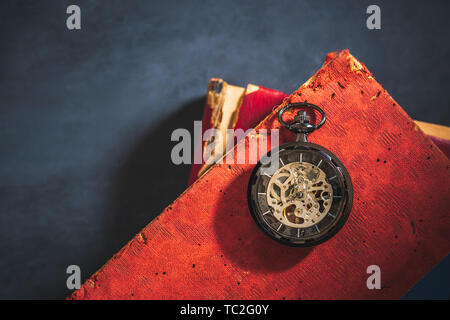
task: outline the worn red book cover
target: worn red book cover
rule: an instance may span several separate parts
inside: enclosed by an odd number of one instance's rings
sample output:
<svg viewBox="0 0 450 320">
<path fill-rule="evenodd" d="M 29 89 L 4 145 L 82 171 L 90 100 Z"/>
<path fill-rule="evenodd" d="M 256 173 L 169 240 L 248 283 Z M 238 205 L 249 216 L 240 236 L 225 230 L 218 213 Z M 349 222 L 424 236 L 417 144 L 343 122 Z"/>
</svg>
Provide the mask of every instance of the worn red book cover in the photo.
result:
<svg viewBox="0 0 450 320">
<path fill-rule="evenodd" d="M 347 51 L 329 54 L 326 63 L 314 76 L 288 97 L 256 127 L 256 132 L 247 136 L 241 142 L 249 152 L 251 140 L 271 141 L 271 136 L 262 133 L 262 129 L 281 128 L 280 143 L 295 140 L 294 134 L 282 129 L 275 113 L 287 103 L 306 101 L 320 106 L 327 113 L 327 122 L 321 129 L 310 135 L 309 140 L 329 149 L 340 158 L 350 173 L 354 188 L 354 204 L 349 219 L 341 231 L 329 241 L 312 248 L 295 248 L 284 246 L 268 238 L 254 223 L 247 207 L 246 190 L 253 164 L 216 164 L 190 187 L 116 254 L 73 295 L 72 299 L 381 299 L 398 299 L 404 294 L 449 252 L 449 160 L 423 132 L 374 78 L 367 68 Z M 380 266 L 382 289 L 370 290 L 366 287 L 367 269 L 371 265 Z"/>
</svg>

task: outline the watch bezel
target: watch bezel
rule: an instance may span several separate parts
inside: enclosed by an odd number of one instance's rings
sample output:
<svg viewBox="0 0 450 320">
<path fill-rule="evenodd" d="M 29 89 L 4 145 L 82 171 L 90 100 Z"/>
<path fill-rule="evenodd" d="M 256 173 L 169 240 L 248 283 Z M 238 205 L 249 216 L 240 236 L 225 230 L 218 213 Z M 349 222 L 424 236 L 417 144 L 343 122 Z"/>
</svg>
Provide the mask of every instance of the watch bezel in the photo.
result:
<svg viewBox="0 0 450 320">
<path fill-rule="evenodd" d="M 345 188 L 344 187 L 345 199 L 340 200 L 345 202 L 342 212 L 339 216 L 339 220 L 328 231 L 322 235 L 319 234 L 317 238 L 295 241 L 276 232 L 266 223 L 261 218 L 257 204 L 258 199 L 254 199 L 252 191 L 258 177 L 257 174 L 259 169 L 262 165 L 261 161 L 258 162 L 253 169 L 250 177 L 247 189 L 247 199 L 250 212 L 253 219 L 261 230 L 270 238 L 282 244 L 294 247 L 312 247 L 320 244 L 330 239 L 340 231 L 347 221 L 351 211 L 353 203 L 353 187 L 351 178 L 345 166 L 337 156 L 329 150 L 322 146 L 309 142 L 290 142 L 280 146 L 279 148 L 270 151 L 263 157 L 270 157 L 274 150 L 279 153 L 285 150 L 292 150 L 304 148 L 311 149 L 308 151 L 313 153 L 315 148 L 315 152 L 321 152 L 323 153 L 333 161 L 340 170 Z"/>
</svg>

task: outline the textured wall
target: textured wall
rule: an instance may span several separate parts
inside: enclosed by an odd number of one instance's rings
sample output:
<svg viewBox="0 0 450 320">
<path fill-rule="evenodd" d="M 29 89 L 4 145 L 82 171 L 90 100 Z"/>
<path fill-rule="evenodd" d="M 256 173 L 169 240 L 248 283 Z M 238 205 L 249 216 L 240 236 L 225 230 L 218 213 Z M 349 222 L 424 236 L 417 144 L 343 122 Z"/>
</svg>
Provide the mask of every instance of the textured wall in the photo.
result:
<svg viewBox="0 0 450 320">
<path fill-rule="evenodd" d="M 250 82 L 289 92 L 293 91 L 320 67 L 327 52 L 345 48 L 366 64 L 391 95 L 416 119 L 450 125 L 450 110 L 448 102 L 450 59 L 448 2 L 377 1 L 382 11 L 382 30 L 370 31 L 365 26 L 367 1 L 162 1 L 0 1 L 0 105 L 1 109 L 0 124 L 0 298 L 63 298 L 70 293 L 65 286 L 65 268 L 70 264 L 81 265 L 84 280 L 185 189 L 189 171 L 189 166 L 175 166 L 170 163 L 170 133 L 176 127 L 192 128 L 192 121 L 200 119 L 207 82 L 211 76 L 219 76 L 234 84 L 244 85 Z M 414 291 L 409 297 L 448 297 L 441 267 Z M 77 3 L 82 9 L 82 31 L 68 31 L 65 25 L 66 6 Z"/>
</svg>

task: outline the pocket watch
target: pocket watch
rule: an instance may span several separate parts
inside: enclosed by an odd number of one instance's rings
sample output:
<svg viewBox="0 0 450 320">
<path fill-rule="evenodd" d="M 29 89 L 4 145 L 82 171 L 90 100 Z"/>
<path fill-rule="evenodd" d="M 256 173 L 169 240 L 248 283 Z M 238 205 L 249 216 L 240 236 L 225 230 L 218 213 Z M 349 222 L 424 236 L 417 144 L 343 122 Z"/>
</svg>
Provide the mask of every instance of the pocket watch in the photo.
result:
<svg viewBox="0 0 450 320">
<path fill-rule="evenodd" d="M 297 134 L 296 141 L 287 143 L 273 149 L 260 159 L 253 170 L 249 182 L 247 192 L 248 203 L 251 214 L 256 223 L 265 234 L 271 238 L 286 245 L 301 247 L 308 247 L 320 244 L 334 236 L 344 225 L 351 211 L 353 199 L 353 192 L 351 178 L 343 163 L 330 151 L 322 146 L 307 141 L 307 135 L 320 128 L 326 122 L 326 116 L 323 110 L 315 105 L 306 102 L 288 104 L 279 111 L 278 116 L 279 122 L 287 129 Z M 300 109 L 292 122 L 288 123 L 282 119 L 284 112 L 293 108 Z M 316 126 L 310 122 L 310 116 L 306 110 L 310 111 L 317 110 L 321 116 L 321 120 Z"/>
</svg>

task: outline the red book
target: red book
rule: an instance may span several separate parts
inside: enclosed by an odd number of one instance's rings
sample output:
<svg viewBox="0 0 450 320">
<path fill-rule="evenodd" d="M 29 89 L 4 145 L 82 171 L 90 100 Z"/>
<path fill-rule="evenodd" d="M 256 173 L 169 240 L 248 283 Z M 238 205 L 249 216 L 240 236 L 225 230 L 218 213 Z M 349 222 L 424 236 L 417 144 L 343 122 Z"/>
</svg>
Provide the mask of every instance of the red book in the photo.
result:
<svg viewBox="0 0 450 320">
<path fill-rule="evenodd" d="M 354 204 L 349 219 L 341 231 L 329 241 L 313 248 L 294 248 L 284 246 L 270 239 L 256 226 L 247 208 L 246 190 L 253 164 L 217 164 L 212 167 L 114 256 L 78 290 L 72 295 L 73 299 L 363 299 L 396 299 L 401 297 L 436 264 L 449 253 L 449 205 L 450 161 L 420 129 L 387 92 L 375 80 L 366 67 L 346 51 L 328 56 L 327 62 L 314 76 L 288 97 L 256 127 L 256 131 L 281 127 L 277 119 L 277 111 L 289 102 L 309 102 L 320 106 L 327 113 L 327 122 L 322 128 L 310 135 L 309 141 L 325 146 L 338 156 L 348 169 L 354 185 Z M 378 265 L 381 270 L 381 290 L 368 290 L 366 268 L 371 265 Z M 250 140 L 260 139 L 270 143 L 271 135 L 251 134 L 241 141 L 249 153 Z M 294 140 L 295 136 L 286 130 L 281 129 L 280 143 Z"/>
</svg>

